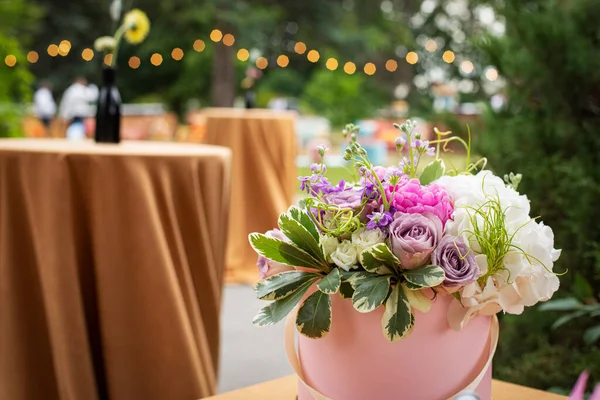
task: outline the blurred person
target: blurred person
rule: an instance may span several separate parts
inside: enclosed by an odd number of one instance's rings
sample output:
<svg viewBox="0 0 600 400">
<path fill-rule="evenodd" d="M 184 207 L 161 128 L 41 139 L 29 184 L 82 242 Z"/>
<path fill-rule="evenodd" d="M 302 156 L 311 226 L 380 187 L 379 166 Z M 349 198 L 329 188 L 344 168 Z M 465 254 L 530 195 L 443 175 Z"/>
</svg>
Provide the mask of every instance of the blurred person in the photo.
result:
<svg viewBox="0 0 600 400">
<path fill-rule="evenodd" d="M 49 135 L 50 131 L 50 124 L 52 119 L 56 113 L 56 104 L 52 92 L 52 86 L 47 82 L 41 82 L 34 94 L 34 114 L 43 124 L 46 130 L 46 134 Z"/>
<path fill-rule="evenodd" d="M 86 79 L 80 76 L 76 78 L 72 84 L 67 88 L 62 97 L 59 109 L 60 115 L 68 124 L 67 133 L 67 138 L 72 139 L 81 139 L 85 137 L 85 132 L 84 119 L 93 115 L 93 108 L 90 103 L 97 101 L 98 89 L 95 85 L 88 85 Z"/>
</svg>

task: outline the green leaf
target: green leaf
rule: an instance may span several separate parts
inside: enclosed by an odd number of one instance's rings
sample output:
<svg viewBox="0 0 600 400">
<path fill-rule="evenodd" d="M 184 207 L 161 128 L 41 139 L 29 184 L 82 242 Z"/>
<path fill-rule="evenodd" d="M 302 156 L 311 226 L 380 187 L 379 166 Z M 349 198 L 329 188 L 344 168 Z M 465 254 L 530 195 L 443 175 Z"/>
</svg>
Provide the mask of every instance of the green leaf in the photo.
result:
<svg viewBox="0 0 600 400">
<path fill-rule="evenodd" d="M 596 326 L 588 328 L 584 333 L 583 336 L 584 340 L 587 345 L 591 345 L 598 341 L 600 338 L 600 325 L 596 325 Z"/>
<path fill-rule="evenodd" d="M 407 335 L 411 331 L 414 326 L 414 317 L 411 311 L 411 307 L 400 284 L 397 284 L 392 291 L 385 304 L 385 310 L 382 319 L 382 326 L 384 334 L 389 341 L 394 342 Z"/>
<path fill-rule="evenodd" d="M 388 246 L 384 242 L 379 244 L 375 245 L 368 249 L 373 255 L 376 258 L 386 263 L 386 265 L 391 267 L 397 271 L 399 271 L 400 264 L 400 260 L 393 254 Z"/>
<path fill-rule="evenodd" d="M 294 219 L 288 214 L 281 214 L 278 223 L 279 227 L 283 234 L 299 248 L 312 256 L 317 263 L 326 264 L 325 258 L 322 250 L 319 244 L 319 240 L 315 240 L 311 233 L 299 222 Z"/>
<path fill-rule="evenodd" d="M 298 312 L 296 323 L 297 328 L 300 333 L 310 338 L 321 338 L 329 331 L 331 324 L 331 300 L 329 295 L 317 290 L 305 300 Z"/>
<path fill-rule="evenodd" d="M 346 299 L 350 299 L 352 298 L 354 293 L 354 289 L 350 283 L 345 281 L 342 281 L 340 286 L 340 290 L 339 291 L 342 298 Z"/>
<path fill-rule="evenodd" d="M 288 296 L 309 280 L 319 279 L 321 275 L 315 273 L 300 271 L 286 271 L 258 281 L 253 288 L 258 298 L 262 300 L 277 300 Z"/>
<path fill-rule="evenodd" d="M 402 272 L 402 275 L 410 285 L 406 286 L 413 291 L 415 287 L 422 288 L 434 287 L 440 284 L 444 281 L 445 277 L 444 271 L 439 266 L 429 265 L 410 270 L 406 270 Z"/>
<path fill-rule="evenodd" d="M 426 185 L 438 179 L 443 175 L 445 171 L 445 167 L 444 163 L 440 158 L 429 163 L 423 170 L 419 178 L 421 185 Z"/>
<path fill-rule="evenodd" d="M 297 266 L 313 268 L 320 270 L 322 270 L 323 266 L 307 253 L 293 245 L 278 239 L 272 238 L 260 233 L 253 233 L 249 235 L 249 240 L 251 245 L 257 253 L 271 260 L 291 266 Z"/>
<path fill-rule="evenodd" d="M 585 301 L 588 299 L 593 298 L 593 292 L 592 288 L 590 284 L 580 273 L 576 273 L 574 278 L 574 282 L 571 291 L 576 298 L 581 301 Z"/>
<path fill-rule="evenodd" d="M 362 265 L 366 271 L 380 275 L 390 275 L 394 274 L 394 267 L 388 266 L 386 262 L 376 258 L 373 254 L 369 248 L 360 254 L 360 260 Z"/>
<path fill-rule="evenodd" d="M 300 223 L 305 228 L 306 228 L 316 241 L 319 242 L 320 240 L 320 236 L 318 231 L 313 221 L 306 211 L 294 206 L 293 206 L 288 209 L 288 212 L 292 218 Z"/>
<path fill-rule="evenodd" d="M 350 283 L 353 288 L 356 289 L 356 287 L 362 280 L 372 278 L 378 277 L 379 275 L 372 273 L 364 271 L 354 271 L 350 272 L 344 271 L 342 274 L 342 279 L 346 282 Z"/>
<path fill-rule="evenodd" d="M 337 293 L 340 288 L 341 284 L 341 278 L 340 273 L 338 268 L 335 268 L 317 284 L 318 289 L 322 292 L 326 294 L 333 294 Z"/>
<path fill-rule="evenodd" d="M 582 317 L 586 314 L 586 310 L 579 310 L 581 311 L 577 311 L 564 315 L 557 319 L 555 321 L 551 327 L 551 329 L 557 329 L 561 326 L 567 323 L 576 318 Z"/>
<path fill-rule="evenodd" d="M 254 325 L 263 326 L 273 325 L 285 318 L 300 301 L 306 292 L 318 278 L 314 278 L 306 282 L 290 295 L 284 298 L 277 300 L 262 308 L 253 320 Z"/>
<path fill-rule="evenodd" d="M 584 305 L 575 298 L 563 298 L 559 299 L 548 301 L 540 305 L 539 308 L 540 311 L 571 311 L 580 309 Z"/>
<path fill-rule="evenodd" d="M 360 280 L 354 287 L 355 291 L 352 300 L 354 308 L 361 313 L 371 312 L 381 305 L 386 299 L 390 290 L 391 276 L 376 276 Z"/>
</svg>

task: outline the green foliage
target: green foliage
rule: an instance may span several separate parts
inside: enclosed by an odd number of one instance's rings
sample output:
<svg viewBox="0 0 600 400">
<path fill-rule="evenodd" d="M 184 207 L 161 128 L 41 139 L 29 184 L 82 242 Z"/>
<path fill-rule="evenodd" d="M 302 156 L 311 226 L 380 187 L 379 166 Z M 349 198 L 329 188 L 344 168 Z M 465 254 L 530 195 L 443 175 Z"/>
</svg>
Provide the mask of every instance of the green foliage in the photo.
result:
<svg viewBox="0 0 600 400">
<path fill-rule="evenodd" d="M 444 174 L 445 168 L 444 162 L 440 159 L 436 159 L 425 166 L 419 177 L 421 185 L 426 185 L 440 178 Z"/>
<path fill-rule="evenodd" d="M 317 278 L 320 278 L 318 274 L 301 271 L 286 271 L 261 280 L 256 283 L 253 288 L 258 298 L 262 300 L 278 300 L 286 297 L 295 292 L 302 285 L 309 281 L 313 281 Z"/>
<path fill-rule="evenodd" d="M 310 338 L 321 338 L 327 334 L 331 325 L 331 296 L 320 291 L 316 291 L 306 299 L 298 311 L 296 322 L 296 325 L 299 332 Z"/>
<path fill-rule="evenodd" d="M 335 268 L 319 282 L 318 281 L 317 287 L 320 291 L 326 294 L 331 295 L 336 293 L 340 290 L 341 282 L 341 278 L 340 274 L 339 269 Z"/>
<path fill-rule="evenodd" d="M 414 316 L 411 311 L 411 306 L 407 298 L 401 285 L 399 284 L 395 286 L 387 300 L 385 306 L 385 310 L 382 319 L 382 325 L 385 336 L 392 342 L 396 341 L 407 335 L 411 331 L 414 326 Z"/>
<path fill-rule="evenodd" d="M 354 293 L 352 298 L 353 306 L 358 312 L 365 313 L 370 312 L 374 310 L 384 303 L 388 296 L 390 291 L 391 275 L 386 276 L 371 276 L 357 281 L 354 287 Z"/>
<path fill-rule="evenodd" d="M 271 260 L 291 266 L 303 266 L 318 269 L 322 268 L 322 264 L 317 261 L 306 252 L 293 245 L 292 245 L 281 240 L 269 237 L 263 234 L 255 233 L 249 234 L 249 240 L 252 246 L 257 253 Z"/>
<path fill-rule="evenodd" d="M 320 113 L 329 119 L 334 126 L 340 126 L 349 121 L 355 121 L 360 118 L 371 117 L 377 108 L 385 104 L 386 97 L 373 85 L 373 81 L 366 78 L 361 74 L 348 75 L 340 71 L 331 71 L 323 69 L 315 71 L 306 85 L 302 100 L 303 105 L 312 111 Z"/>
<path fill-rule="evenodd" d="M 254 324 L 260 326 L 267 326 L 276 324 L 286 317 L 300 301 L 305 294 L 318 278 L 315 277 L 299 286 L 289 295 L 281 299 L 274 301 L 261 309 L 255 317 L 253 321 Z"/>
<path fill-rule="evenodd" d="M 444 281 L 445 277 L 444 271 L 439 266 L 431 265 L 421 267 L 404 271 L 402 275 L 408 283 L 412 285 L 411 289 L 417 288 L 428 288 L 440 285 Z"/>
</svg>

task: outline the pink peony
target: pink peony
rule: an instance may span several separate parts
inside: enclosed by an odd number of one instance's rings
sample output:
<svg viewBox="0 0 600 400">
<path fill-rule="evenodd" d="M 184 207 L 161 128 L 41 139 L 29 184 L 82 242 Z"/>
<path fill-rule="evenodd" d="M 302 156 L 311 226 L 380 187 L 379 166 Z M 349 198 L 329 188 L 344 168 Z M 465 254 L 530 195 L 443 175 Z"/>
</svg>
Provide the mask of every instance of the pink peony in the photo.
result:
<svg viewBox="0 0 600 400">
<path fill-rule="evenodd" d="M 435 184 L 431 184 L 426 186 L 422 186 L 418 179 L 412 179 L 402 178 L 396 186 L 390 186 L 386 188 L 386 193 L 391 205 L 396 211 L 411 214 L 422 214 L 428 212 L 433 214 L 441 220 L 443 226 L 451 218 L 454 211 L 454 207 L 448 193 L 441 187 Z"/>
</svg>

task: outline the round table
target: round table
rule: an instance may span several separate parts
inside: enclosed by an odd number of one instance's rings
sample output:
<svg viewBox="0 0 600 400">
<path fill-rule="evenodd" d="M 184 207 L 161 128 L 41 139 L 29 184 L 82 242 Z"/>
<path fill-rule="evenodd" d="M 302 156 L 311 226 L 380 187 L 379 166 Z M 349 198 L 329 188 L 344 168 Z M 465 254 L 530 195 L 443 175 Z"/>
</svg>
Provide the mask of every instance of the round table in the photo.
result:
<svg viewBox="0 0 600 400">
<path fill-rule="evenodd" d="M 230 150 L 214 146 L 132 142 L 110 145 L 47 139 L 0 140 L 0 399 L 110 399 L 114 400 L 193 399 L 215 394 L 219 344 L 219 323 L 228 212 L 230 173 Z"/>
<path fill-rule="evenodd" d="M 258 271 L 256 265 L 257 255 L 248 243 L 248 234 L 254 232 L 264 232 L 277 226 L 279 214 L 285 211 L 292 205 L 298 185 L 296 163 L 297 147 L 295 129 L 295 112 L 250 109 L 213 108 L 205 110 L 206 122 L 206 130 L 205 143 L 229 147 L 232 152 L 232 181 L 228 244 L 226 260 L 227 273 L 225 278 L 229 282 L 252 283 L 258 279 Z"/>
</svg>

